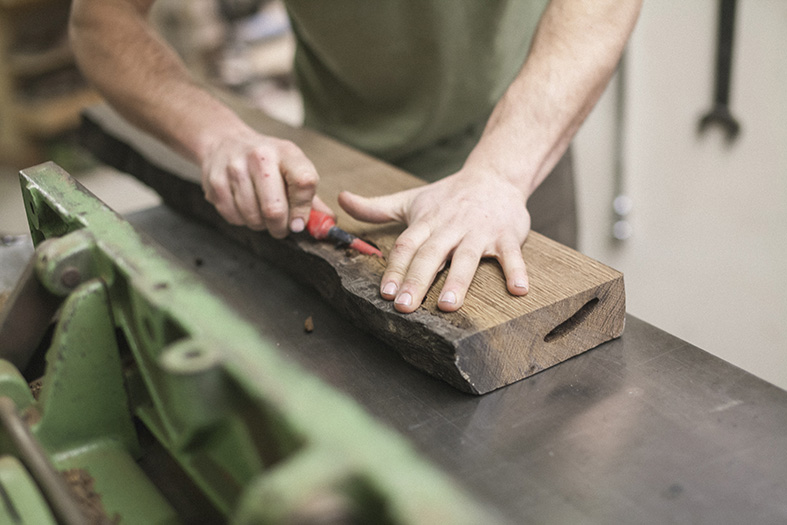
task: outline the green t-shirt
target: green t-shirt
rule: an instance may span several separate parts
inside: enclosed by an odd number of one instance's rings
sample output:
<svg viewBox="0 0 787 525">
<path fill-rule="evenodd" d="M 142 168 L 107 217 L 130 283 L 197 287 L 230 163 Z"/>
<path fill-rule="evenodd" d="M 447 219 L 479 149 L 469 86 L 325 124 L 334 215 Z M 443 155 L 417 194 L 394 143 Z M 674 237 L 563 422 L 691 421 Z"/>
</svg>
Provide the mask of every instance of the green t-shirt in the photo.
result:
<svg viewBox="0 0 787 525">
<path fill-rule="evenodd" d="M 306 125 L 430 180 L 457 170 L 477 140 L 492 109 L 521 67 L 546 0 L 285 0 L 298 43 L 294 66 L 298 85 L 303 95 Z"/>
</svg>

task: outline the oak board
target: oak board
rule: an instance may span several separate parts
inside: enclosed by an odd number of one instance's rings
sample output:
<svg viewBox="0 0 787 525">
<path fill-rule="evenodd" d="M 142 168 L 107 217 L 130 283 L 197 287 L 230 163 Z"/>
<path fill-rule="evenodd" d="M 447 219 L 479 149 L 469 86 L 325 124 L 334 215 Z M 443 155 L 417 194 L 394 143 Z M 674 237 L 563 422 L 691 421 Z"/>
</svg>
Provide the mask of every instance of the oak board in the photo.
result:
<svg viewBox="0 0 787 525">
<path fill-rule="evenodd" d="M 164 203 L 185 216 L 210 225 L 298 279 L 315 287 L 333 306 L 360 327 L 380 337 L 410 363 L 461 390 L 480 395 L 539 372 L 620 335 L 625 325 L 625 293 L 622 273 L 532 231 L 523 247 L 531 289 L 523 298 L 508 294 L 498 262 L 483 259 L 460 311 L 447 314 L 437 309 L 437 299 L 446 271 L 440 273 L 420 308 L 410 314 L 401 314 L 379 295 L 379 284 L 385 267 L 382 259 L 352 253 L 328 243 L 314 241 L 304 234 L 292 235 L 283 240 L 226 223 L 203 197 L 198 166 L 184 159 L 155 139 L 130 125 L 105 104 L 86 109 L 80 134 L 83 143 L 98 159 L 141 180 L 160 194 Z M 310 130 L 290 127 L 234 100 L 225 99 L 245 121 L 260 132 L 292 140 L 304 150 L 320 172 L 319 196 L 337 212 L 337 221 L 340 227 L 375 243 L 387 255 L 403 225 L 371 225 L 353 220 L 335 204 L 339 191 L 346 189 L 365 196 L 381 195 L 419 186 L 424 182 L 396 168 Z"/>
</svg>

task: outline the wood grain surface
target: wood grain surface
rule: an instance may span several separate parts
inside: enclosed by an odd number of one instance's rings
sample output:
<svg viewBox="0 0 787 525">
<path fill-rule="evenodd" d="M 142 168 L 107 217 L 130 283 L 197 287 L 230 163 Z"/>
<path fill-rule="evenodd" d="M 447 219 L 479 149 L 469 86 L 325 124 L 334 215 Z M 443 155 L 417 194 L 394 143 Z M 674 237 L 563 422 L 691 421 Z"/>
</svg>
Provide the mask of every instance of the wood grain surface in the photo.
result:
<svg viewBox="0 0 787 525">
<path fill-rule="evenodd" d="M 620 335 L 624 329 L 625 301 L 623 274 L 533 231 L 522 248 L 530 279 L 530 292 L 522 298 L 508 294 L 501 269 L 496 261 L 483 259 L 461 309 L 453 314 L 438 311 L 437 300 L 446 272 L 440 273 L 420 308 L 411 314 L 400 314 L 378 293 L 385 262 L 377 258 L 348 252 L 329 243 L 317 242 L 300 233 L 278 241 L 266 234 L 227 224 L 203 197 L 198 166 L 183 159 L 155 139 L 131 126 L 106 106 L 98 105 L 85 111 L 81 133 L 82 142 L 102 161 L 134 176 L 157 191 L 168 206 L 193 219 L 212 226 L 274 264 L 283 267 L 296 278 L 315 287 L 324 298 L 355 323 L 390 344 L 406 361 L 466 392 L 480 395 L 529 376 Z M 346 189 L 365 196 L 381 195 L 423 185 L 422 181 L 391 166 L 308 129 L 290 127 L 232 99 L 225 99 L 245 121 L 260 132 L 292 140 L 306 152 L 321 174 L 319 194 L 337 213 L 337 225 L 377 245 L 387 255 L 403 225 L 371 225 L 353 220 L 335 204 L 339 191 Z"/>
</svg>

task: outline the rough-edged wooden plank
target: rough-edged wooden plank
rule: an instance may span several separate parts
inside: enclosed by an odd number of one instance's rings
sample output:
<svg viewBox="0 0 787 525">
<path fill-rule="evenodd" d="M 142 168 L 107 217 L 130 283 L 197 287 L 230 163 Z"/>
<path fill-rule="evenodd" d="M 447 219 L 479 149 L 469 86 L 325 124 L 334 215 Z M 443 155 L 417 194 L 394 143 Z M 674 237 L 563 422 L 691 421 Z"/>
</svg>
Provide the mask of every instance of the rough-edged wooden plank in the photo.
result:
<svg viewBox="0 0 787 525">
<path fill-rule="evenodd" d="M 385 265 L 380 259 L 347 252 L 332 245 L 311 240 L 305 234 L 293 235 L 284 240 L 275 240 L 266 233 L 228 225 L 202 196 L 198 167 L 180 157 L 159 142 L 131 126 L 104 105 L 87 109 L 81 134 L 83 142 L 100 160 L 133 175 L 157 191 L 165 203 L 182 214 L 211 225 L 315 288 L 344 315 L 390 344 L 408 362 L 464 391 L 480 395 L 536 373 L 620 335 L 624 328 L 625 304 L 623 274 L 532 231 L 522 250 L 530 277 L 530 293 L 522 298 L 508 294 L 500 267 L 495 261 L 483 261 L 466 297 L 463 308 L 451 314 L 437 309 L 437 298 L 446 274 L 442 271 L 419 309 L 409 315 L 396 312 L 391 303 L 380 298 L 379 285 Z M 391 166 L 309 130 L 289 127 L 255 110 L 236 105 L 236 111 L 255 128 L 264 133 L 290 139 L 299 145 L 316 165 L 321 177 L 320 196 L 331 205 L 342 188 L 364 195 L 379 195 L 423 185 L 421 181 Z M 336 206 L 339 226 L 377 244 L 386 255 L 403 227 L 399 225 L 371 225 L 355 221 Z"/>
</svg>

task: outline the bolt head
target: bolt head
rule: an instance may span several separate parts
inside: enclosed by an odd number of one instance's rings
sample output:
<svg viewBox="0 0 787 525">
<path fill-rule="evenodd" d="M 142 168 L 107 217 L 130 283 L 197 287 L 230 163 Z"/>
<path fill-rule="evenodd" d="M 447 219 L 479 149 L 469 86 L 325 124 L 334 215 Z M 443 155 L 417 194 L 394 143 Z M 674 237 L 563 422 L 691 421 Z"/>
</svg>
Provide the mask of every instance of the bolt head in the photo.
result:
<svg viewBox="0 0 787 525">
<path fill-rule="evenodd" d="M 61 282 L 65 287 L 70 288 L 74 288 L 81 283 L 81 272 L 75 267 L 71 266 L 64 269 L 62 273 L 60 278 Z"/>
</svg>

